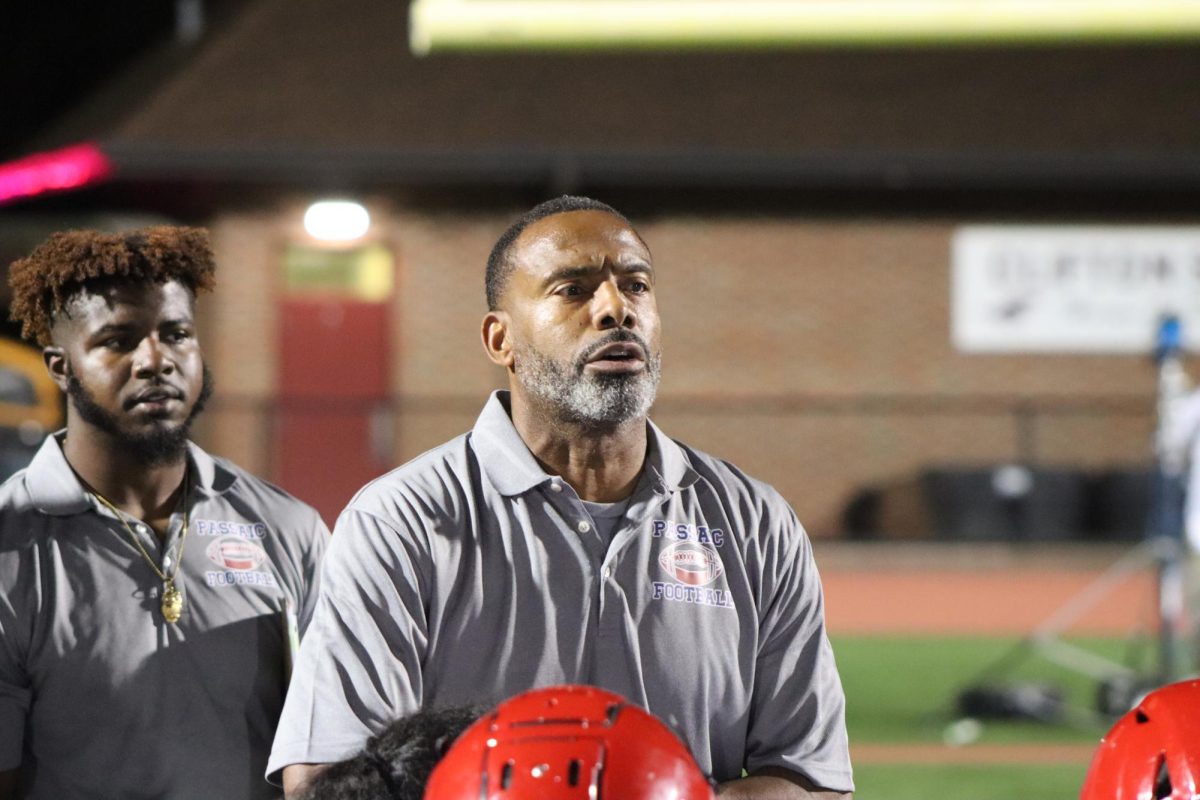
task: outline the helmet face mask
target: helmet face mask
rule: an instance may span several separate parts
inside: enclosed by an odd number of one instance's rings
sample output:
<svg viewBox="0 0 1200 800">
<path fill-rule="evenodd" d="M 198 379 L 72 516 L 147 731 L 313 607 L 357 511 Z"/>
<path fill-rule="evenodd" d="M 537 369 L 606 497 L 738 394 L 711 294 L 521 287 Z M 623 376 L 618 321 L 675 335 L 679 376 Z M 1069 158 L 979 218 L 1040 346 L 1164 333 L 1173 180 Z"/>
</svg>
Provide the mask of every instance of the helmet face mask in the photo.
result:
<svg viewBox="0 0 1200 800">
<path fill-rule="evenodd" d="M 435 769 L 425 790 L 426 800 L 712 800 L 712 789 L 684 745 L 660 720 L 616 694 L 591 687 L 563 686 L 529 691 L 502 703 L 466 730 Z"/>
<path fill-rule="evenodd" d="M 1132 710 L 1119 719 L 1105 736 L 1095 754 L 1081 793 L 1081 800 L 1193 800 L 1200 791 L 1200 680 L 1190 680 L 1165 686 L 1150 693 Z"/>
</svg>

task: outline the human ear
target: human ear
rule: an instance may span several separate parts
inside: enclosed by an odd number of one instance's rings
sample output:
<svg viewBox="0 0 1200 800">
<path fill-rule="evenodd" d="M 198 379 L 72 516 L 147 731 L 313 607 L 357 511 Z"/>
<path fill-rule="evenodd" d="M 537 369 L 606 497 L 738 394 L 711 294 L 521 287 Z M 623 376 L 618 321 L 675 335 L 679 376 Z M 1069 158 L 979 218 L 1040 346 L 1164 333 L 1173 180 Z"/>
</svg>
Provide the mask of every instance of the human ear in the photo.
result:
<svg viewBox="0 0 1200 800">
<path fill-rule="evenodd" d="M 483 318 L 481 334 L 484 347 L 490 360 L 494 363 L 507 369 L 511 369 L 514 361 L 511 342 L 508 332 L 509 319 L 506 313 L 502 311 L 491 311 Z"/>
<path fill-rule="evenodd" d="M 64 349 L 57 346 L 48 346 L 43 349 L 43 360 L 48 373 L 61 390 L 65 392 L 69 373 L 69 364 Z"/>
</svg>

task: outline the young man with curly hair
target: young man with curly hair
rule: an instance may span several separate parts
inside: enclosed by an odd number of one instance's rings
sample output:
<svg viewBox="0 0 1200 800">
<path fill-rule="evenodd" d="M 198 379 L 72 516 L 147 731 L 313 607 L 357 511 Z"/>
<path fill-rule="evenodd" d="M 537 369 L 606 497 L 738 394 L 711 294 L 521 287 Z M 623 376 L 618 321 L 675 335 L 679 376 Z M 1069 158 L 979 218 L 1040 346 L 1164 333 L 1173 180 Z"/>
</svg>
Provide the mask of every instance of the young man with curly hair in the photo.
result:
<svg viewBox="0 0 1200 800">
<path fill-rule="evenodd" d="M 313 508 L 189 442 L 189 428 L 212 390 L 193 319 L 196 295 L 213 287 L 214 262 L 207 235 L 203 230 L 162 226 L 115 235 L 83 230 L 56 234 L 10 269 L 13 316 L 42 348 L 46 368 L 68 399 L 66 429 L 48 437 L 30 465 L 0 487 L 0 797 L 267 798 L 274 794 L 262 777 L 286 686 L 291 650 L 311 611 L 317 565 L 329 532 Z"/>
</svg>

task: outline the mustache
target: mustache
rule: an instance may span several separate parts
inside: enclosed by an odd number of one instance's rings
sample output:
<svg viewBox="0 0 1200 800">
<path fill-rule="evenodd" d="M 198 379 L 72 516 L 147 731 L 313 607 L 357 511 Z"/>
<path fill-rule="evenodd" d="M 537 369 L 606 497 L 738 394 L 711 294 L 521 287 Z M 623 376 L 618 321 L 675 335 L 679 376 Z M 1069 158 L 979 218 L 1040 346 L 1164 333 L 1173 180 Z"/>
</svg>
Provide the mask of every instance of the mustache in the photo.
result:
<svg viewBox="0 0 1200 800">
<path fill-rule="evenodd" d="M 591 357 L 604 348 L 613 344 L 628 342 L 635 343 L 641 348 L 647 359 L 652 358 L 652 353 L 647 341 L 634 332 L 627 330 L 617 330 L 603 339 L 594 343 L 585 349 L 578 357 L 576 363 L 578 369 L 582 370 Z"/>
<path fill-rule="evenodd" d="M 184 392 L 176 386 L 166 383 L 161 383 L 138 393 L 134 396 L 126 400 L 123 404 L 123 408 L 127 411 L 149 398 L 156 397 L 161 397 L 178 400 L 184 399 Z"/>
</svg>

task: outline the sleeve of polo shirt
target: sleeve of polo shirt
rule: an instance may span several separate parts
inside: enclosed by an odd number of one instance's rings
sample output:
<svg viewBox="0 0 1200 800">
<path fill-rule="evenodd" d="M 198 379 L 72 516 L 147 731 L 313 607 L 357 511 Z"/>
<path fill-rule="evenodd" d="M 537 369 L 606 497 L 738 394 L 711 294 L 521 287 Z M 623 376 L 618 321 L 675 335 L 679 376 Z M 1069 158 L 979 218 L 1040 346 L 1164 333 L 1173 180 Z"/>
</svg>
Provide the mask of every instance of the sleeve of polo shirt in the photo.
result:
<svg viewBox="0 0 1200 800">
<path fill-rule="evenodd" d="M 753 699 L 752 722 L 747 735 L 746 769 L 750 772 L 769 766 L 783 767 L 803 774 L 819 786 L 830 790 L 853 791 L 853 785 L 845 723 L 845 698 L 825 627 L 822 590 L 807 535 L 787 505 L 778 530 L 764 534 L 775 537 L 773 557 L 765 560 L 763 585 L 774 589 L 764 599 Z"/>
<path fill-rule="evenodd" d="M 278 784 L 281 769 L 290 764 L 327 763 L 343 759 L 360 750 L 368 737 L 399 717 L 417 710 L 422 694 L 421 665 L 428 637 L 422 589 L 428 585 L 427 552 L 415 542 L 423 541 L 419 532 L 401 531 L 392 522 L 351 507 L 340 516 L 324 558 L 316 607 L 302 644 L 268 763 L 268 779 Z"/>
<path fill-rule="evenodd" d="M 9 553 L 0 564 L 0 771 L 19 768 L 22 760 L 23 741 L 26 719 L 31 704 L 32 690 L 27 672 L 23 666 L 28 648 L 31 621 L 17 608 L 23 596 L 16 587 L 16 570 L 10 561 L 13 554 Z"/>
<path fill-rule="evenodd" d="M 314 511 L 312 528 L 308 536 L 307 545 L 301 556 L 299 567 L 300 576 L 299 607 L 297 615 L 301 636 L 305 634 L 314 612 L 318 596 L 320 567 L 331 534 L 323 521 Z"/>
</svg>

